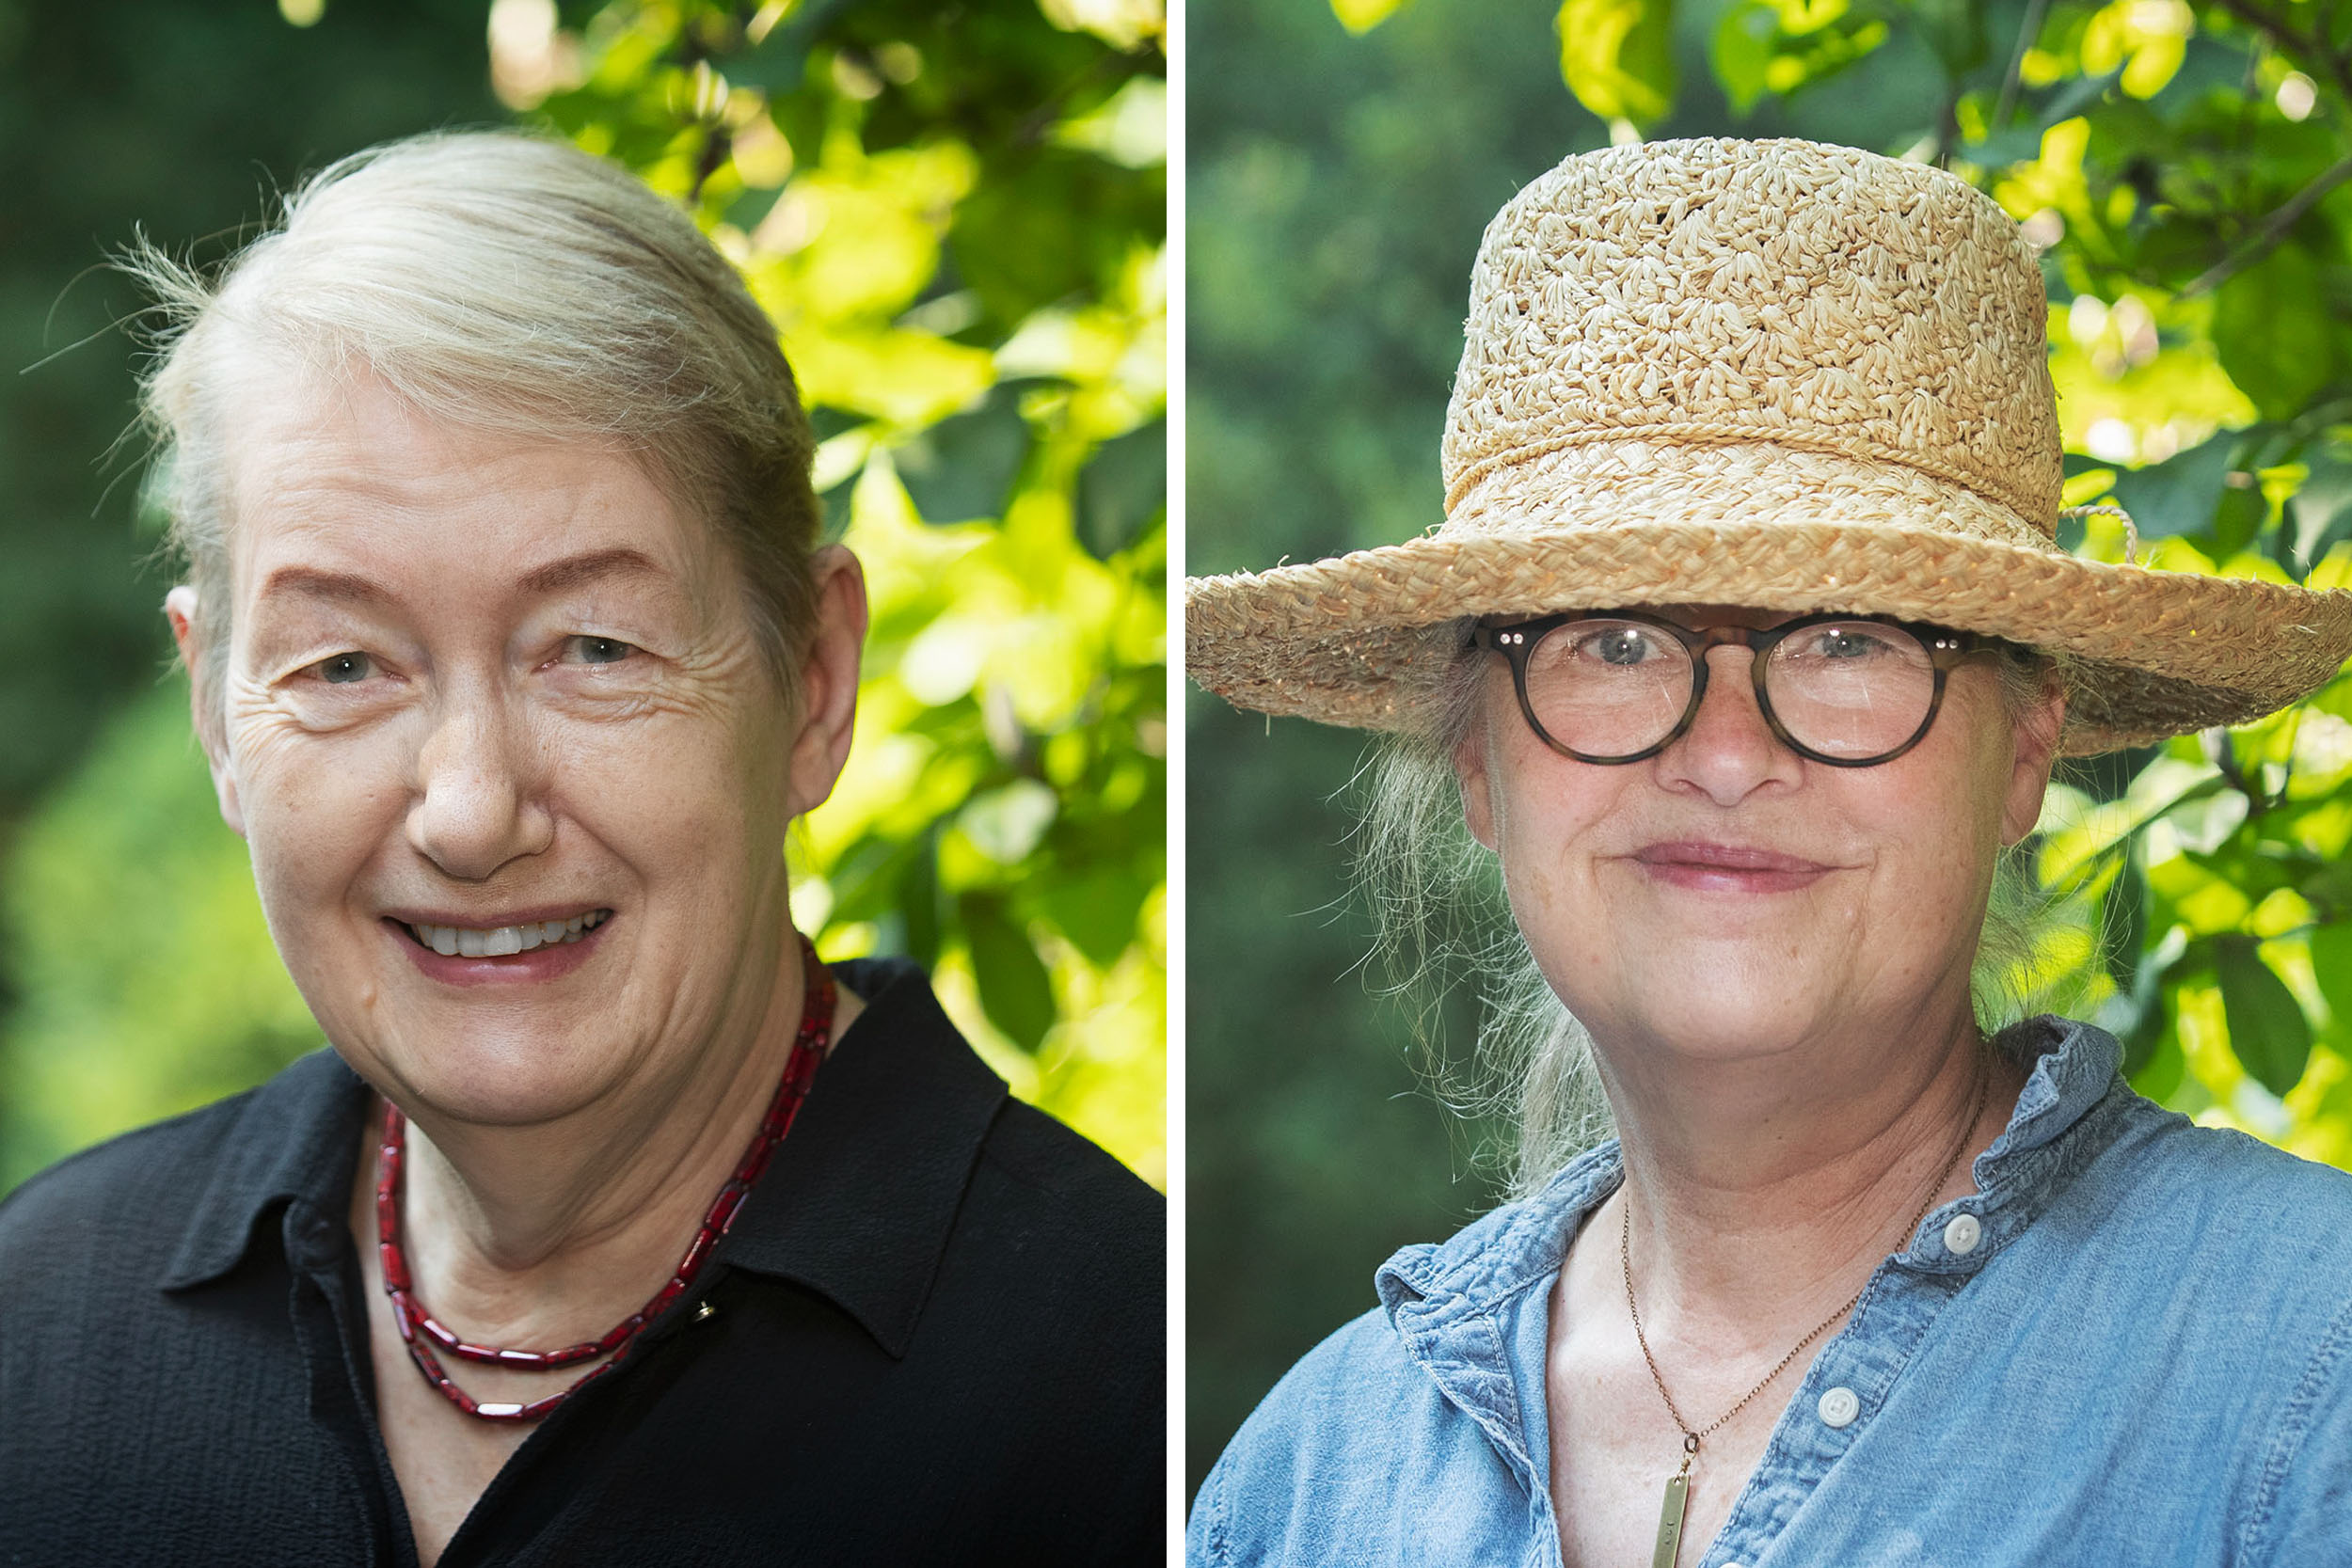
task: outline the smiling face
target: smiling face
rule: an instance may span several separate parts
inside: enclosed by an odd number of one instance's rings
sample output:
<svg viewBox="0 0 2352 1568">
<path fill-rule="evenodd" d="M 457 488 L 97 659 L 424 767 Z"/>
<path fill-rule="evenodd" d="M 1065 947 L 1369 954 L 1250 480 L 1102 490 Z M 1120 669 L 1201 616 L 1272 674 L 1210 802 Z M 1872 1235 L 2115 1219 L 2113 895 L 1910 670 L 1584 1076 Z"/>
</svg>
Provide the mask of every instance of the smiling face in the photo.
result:
<svg viewBox="0 0 2352 1568">
<path fill-rule="evenodd" d="M 1713 646 L 1707 695 L 1690 730 L 1652 758 L 1616 767 L 1580 762 L 1548 749 L 1520 716 L 1504 659 L 1487 657 L 1476 723 L 1455 756 L 1470 829 L 1500 859 L 1515 918 L 1553 990 L 1595 1036 L 1612 1076 L 1677 1069 L 1677 1064 L 1758 1060 L 1820 1041 L 1881 1038 L 1923 1020 L 1967 1016 L 1969 975 L 1998 847 L 2031 830 L 2039 811 L 2058 722 L 2056 699 L 2012 720 L 1990 658 L 1970 658 L 1950 673 L 1941 709 L 1917 747 L 1877 767 L 1836 768 L 1806 761 L 1776 740 L 1756 706 L 1741 646 Z M 1774 626 L 1791 616 L 1736 609 L 1688 607 L 1659 611 L 1682 625 Z"/>
<path fill-rule="evenodd" d="M 217 726 L 204 723 L 225 816 L 246 835 L 273 939 L 327 1037 L 362 1074 L 407 1104 L 474 1123 L 550 1121 L 612 1094 L 679 1081 L 708 1044 L 757 1029 L 789 929 L 782 847 L 787 821 L 829 792 L 848 739 L 796 721 L 755 637 L 731 556 L 621 452 L 455 432 L 428 423 L 379 385 L 364 379 L 243 398 L 230 445 L 233 612 Z M 192 669 L 201 669 L 188 590 L 175 592 L 172 619 Z"/>
</svg>

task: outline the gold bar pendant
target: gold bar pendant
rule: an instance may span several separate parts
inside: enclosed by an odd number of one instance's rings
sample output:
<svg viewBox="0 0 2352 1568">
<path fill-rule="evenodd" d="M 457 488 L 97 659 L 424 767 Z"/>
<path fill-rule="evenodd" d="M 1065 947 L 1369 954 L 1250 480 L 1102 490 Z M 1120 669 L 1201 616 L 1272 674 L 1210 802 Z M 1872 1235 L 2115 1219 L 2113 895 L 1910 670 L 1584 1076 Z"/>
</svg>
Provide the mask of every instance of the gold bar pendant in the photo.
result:
<svg viewBox="0 0 2352 1568">
<path fill-rule="evenodd" d="M 1651 1568 L 1676 1568 L 1677 1560 L 1689 1487 L 1688 1473 L 1672 1476 L 1665 1484 L 1661 1517 Z"/>
</svg>

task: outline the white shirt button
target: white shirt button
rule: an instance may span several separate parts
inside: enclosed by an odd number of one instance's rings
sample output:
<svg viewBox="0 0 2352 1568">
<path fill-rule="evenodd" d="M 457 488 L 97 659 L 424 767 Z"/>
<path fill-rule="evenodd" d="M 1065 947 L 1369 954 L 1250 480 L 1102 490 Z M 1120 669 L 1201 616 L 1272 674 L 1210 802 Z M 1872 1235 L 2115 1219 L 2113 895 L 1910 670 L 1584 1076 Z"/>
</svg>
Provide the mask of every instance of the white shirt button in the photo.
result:
<svg viewBox="0 0 2352 1568">
<path fill-rule="evenodd" d="M 1851 1389 L 1841 1386 L 1827 1390 L 1819 1400 L 1818 1412 L 1822 1423 L 1834 1429 L 1842 1429 L 1857 1419 L 1860 1408 L 1858 1397 Z"/>
<path fill-rule="evenodd" d="M 1976 1248 L 1981 1238 L 1981 1224 L 1974 1214 L 1961 1213 L 1947 1223 L 1943 1235 L 1944 1243 L 1947 1250 L 1956 1255 L 1966 1255 Z"/>
</svg>

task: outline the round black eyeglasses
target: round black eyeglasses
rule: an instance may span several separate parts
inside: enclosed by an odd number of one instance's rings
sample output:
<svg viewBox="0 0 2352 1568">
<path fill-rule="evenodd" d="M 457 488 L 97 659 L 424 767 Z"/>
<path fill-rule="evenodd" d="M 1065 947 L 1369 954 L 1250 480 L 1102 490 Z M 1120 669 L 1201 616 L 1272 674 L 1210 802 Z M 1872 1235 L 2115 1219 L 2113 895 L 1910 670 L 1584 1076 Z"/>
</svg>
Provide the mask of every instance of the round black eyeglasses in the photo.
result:
<svg viewBox="0 0 2352 1568">
<path fill-rule="evenodd" d="M 1473 626 L 1470 645 L 1502 655 L 1510 663 L 1520 709 L 1534 732 L 1553 750 L 1581 762 L 1602 765 L 1632 764 L 1658 754 L 1691 729 L 1708 687 L 1707 649 L 1720 643 L 1740 643 L 1751 649 L 1750 674 L 1759 712 L 1775 736 L 1800 756 L 1834 767 L 1870 767 L 1899 758 L 1924 738 L 1941 704 L 1947 672 L 1967 657 L 2000 649 L 1997 640 L 1928 626 L 1832 612 L 1801 617 L 1766 630 L 1722 625 L 1693 629 L 1645 612 L 1570 611 L 1507 625 Z"/>
</svg>

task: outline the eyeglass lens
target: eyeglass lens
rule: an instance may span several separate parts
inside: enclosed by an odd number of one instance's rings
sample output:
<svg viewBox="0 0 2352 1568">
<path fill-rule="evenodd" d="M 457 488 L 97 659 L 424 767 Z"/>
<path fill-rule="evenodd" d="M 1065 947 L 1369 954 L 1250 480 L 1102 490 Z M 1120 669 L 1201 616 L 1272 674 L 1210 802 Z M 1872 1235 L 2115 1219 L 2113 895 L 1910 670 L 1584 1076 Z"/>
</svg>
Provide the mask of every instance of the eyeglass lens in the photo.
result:
<svg viewBox="0 0 2352 1568">
<path fill-rule="evenodd" d="M 1764 688 L 1773 714 L 1792 740 L 1828 757 L 1864 759 L 1892 752 L 1908 742 L 1926 719 L 1935 695 L 1935 666 L 1919 640 L 1899 626 L 1866 620 L 1820 623 L 1797 629 L 1764 654 Z M 1565 623 L 1546 634 L 1526 656 L 1527 699 L 1542 729 L 1559 744 L 1592 757 L 1629 756 L 1656 746 L 1674 731 L 1690 704 L 1695 674 L 1690 649 L 1664 630 L 1640 622 L 1594 618 Z"/>
</svg>

